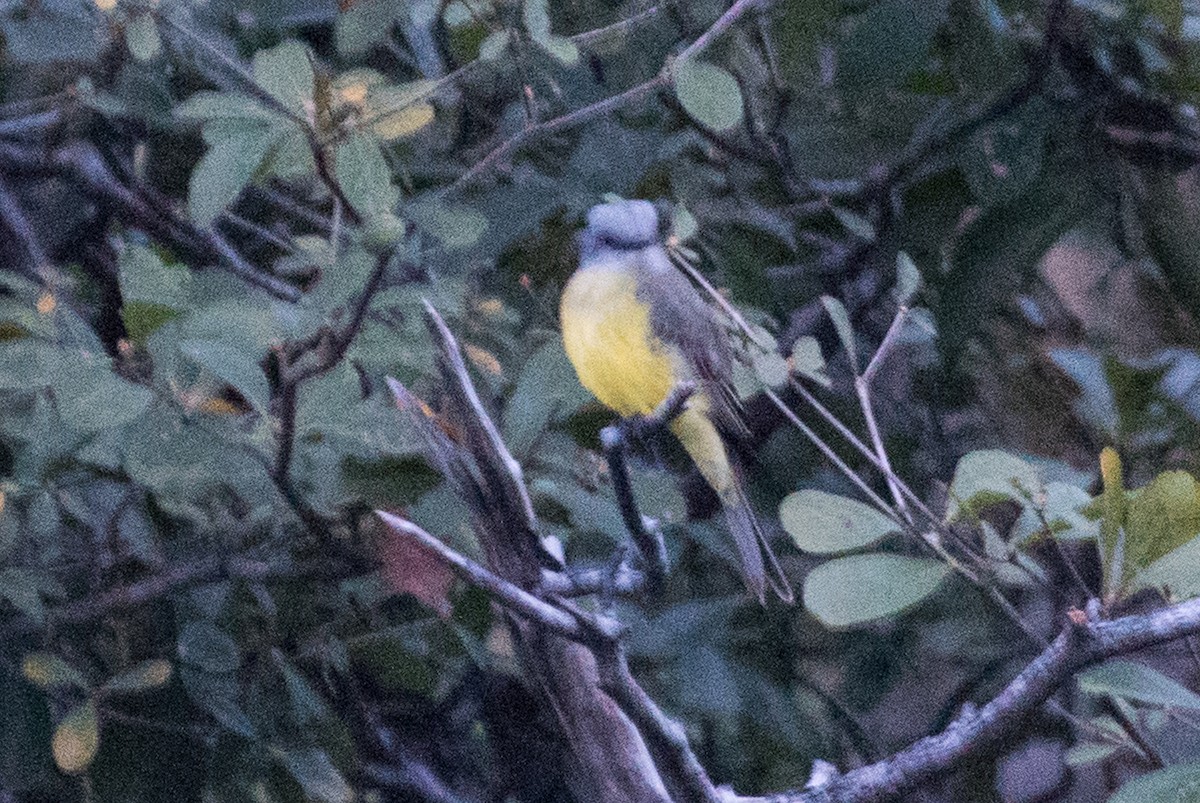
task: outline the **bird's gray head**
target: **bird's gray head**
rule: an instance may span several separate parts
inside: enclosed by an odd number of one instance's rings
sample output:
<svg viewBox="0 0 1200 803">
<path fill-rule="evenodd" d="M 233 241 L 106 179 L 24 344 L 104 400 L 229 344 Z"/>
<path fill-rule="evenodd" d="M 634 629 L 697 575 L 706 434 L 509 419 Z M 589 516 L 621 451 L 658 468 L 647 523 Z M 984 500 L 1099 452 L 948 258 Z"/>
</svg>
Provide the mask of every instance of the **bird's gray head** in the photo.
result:
<svg viewBox="0 0 1200 803">
<path fill-rule="evenodd" d="M 585 263 L 607 253 L 637 251 L 659 243 L 660 234 L 659 214 L 654 204 L 644 200 L 624 200 L 595 205 L 588 211 L 586 227 L 580 236 L 580 260 Z"/>
</svg>

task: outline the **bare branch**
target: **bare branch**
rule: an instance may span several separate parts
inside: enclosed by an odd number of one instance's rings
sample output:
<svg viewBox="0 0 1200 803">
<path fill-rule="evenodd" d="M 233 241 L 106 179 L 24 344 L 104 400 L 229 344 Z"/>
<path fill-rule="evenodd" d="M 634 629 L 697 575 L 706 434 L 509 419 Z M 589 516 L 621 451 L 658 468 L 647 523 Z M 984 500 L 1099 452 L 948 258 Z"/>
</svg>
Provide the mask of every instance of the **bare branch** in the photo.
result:
<svg viewBox="0 0 1200 803">
<path fill-rule="evenodd" d="M 894 799 L 933 777 L 954 767 L 957 763 L 1016 730 L 1053 692 L 1080 670 L 1099 661 L 1200 632 L 1200 599 L 1191 600 L 1150 613 L 1067 628 L 996 697 L 978 710 L 967 709 L 940 733 L 922 739 L 889 758 L 838 776 L 820 788 L 759 797 L 736 797 L 737 803 L 874 803 Z"/>
<path fill-rule="evenodd" d="M 597 634 L 586 629 L 579 620 L 561 609 L 501 578 L 486 568 L 452 549 L 413 522 L 385 511 L 375 510 L 376 514 L 394 534 L 411 538 L 433 553 L 460 577 L 486 592 L 509 610 L 570 640 L 586 644 L 595 641 Z"/>
</svg>

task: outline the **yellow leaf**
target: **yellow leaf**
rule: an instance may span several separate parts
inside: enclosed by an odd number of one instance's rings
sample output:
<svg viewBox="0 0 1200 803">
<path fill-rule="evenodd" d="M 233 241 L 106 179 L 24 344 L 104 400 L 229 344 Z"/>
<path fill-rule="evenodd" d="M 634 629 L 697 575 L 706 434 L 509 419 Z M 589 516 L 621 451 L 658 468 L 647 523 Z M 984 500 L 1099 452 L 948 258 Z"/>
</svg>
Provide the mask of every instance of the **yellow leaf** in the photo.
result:
<svg viewBox="0 0 1200 803">
<path fill-rule="evenodd" d="M 502 368 L 497 358 L 490 352 L 482 348 L 469 343 L 464 343 L 463 347 L 467 357 L 473 365 L 485 372 L 497 376 L 501 375 Z"/>
<path fill-rule="evenodd" d="M 433 121 L 435 115 L 433 106 L 427 103 L 418 103 L 391 114 L 381 115 L 371 126 L 371 130 L 384 141 L 389 141 L 408 136 L 418 131 Z"/>
<path fill-rule="evenodd" d="M 94 701 L 88 700 L 74 709 L 59 723 L 52 740 L 52 752 L 56 764 L 63 773 L 76 774 L 85 771 L 94 759 L 98 748 L 99 737 L 97 716 Z"/>
<path fill-rule="evenodd" d="M 490 317 L 499 317 L 504 311 L 504 302 L 498 298 L 490 298 L 479 301 L 477 305 L 479 310 L 484 314 Z"/>
<path fill-rule="evenodd" d="M 43 315 L 49 315 L 56 309 L 57 303 L 53 294 L 45 291 L 38 299 L 36 303 L 36 308 L 39 313 Z"/>
<path fill-rule="evenodd" d="M 106 12 L 111 12 L 117 7 L 117 0 L 94 0 L 95 6 L 100 10 Z"/>
<path fill-rule="evenodd" d="M 43 652 L 34 652 L 26 655 L 22 663 L 22 673 L 27 680 L 42 688 L 58 687 L 72 685 L 82 688 L 88 688 L 88 684 L 81 674 L 62 659 L 55 655 Z"/>
<path fill-rule="evenodd" d="M 243 411 L 230 402 L 222 398 L 216 397 L 206 399 L 199 404 L 197 409 L 202 412 L 215 415 L 240 415 Z"/>
</svg>

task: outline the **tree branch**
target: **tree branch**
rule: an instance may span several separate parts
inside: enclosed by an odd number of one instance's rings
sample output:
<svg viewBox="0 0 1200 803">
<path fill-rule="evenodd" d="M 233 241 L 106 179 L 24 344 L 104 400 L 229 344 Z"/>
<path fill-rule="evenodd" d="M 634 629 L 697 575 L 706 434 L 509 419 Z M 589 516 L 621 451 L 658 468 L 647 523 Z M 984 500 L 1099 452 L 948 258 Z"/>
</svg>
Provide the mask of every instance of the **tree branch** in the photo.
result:
<svg viewBox="0 0 1200 803">
<path fill-rule="evenodd" d="M 486 592 L 509 610 L 570 640 L 585 644 L 595 642 L 597 634 L 588 630 L 580 620 L 552 604 L 501 578 L 483 566 L 457 552 L 411 521 L 382 510 L 375 510 L 376 514 L 394 535 L 413 539 L 435 555 L 461 578 Z"/>
<path fill-rule="evenodd" d="M 1200 632 L 1200 599 L 1194 599 L 1145 614 L 1124 617 L 1110 621 L 1069 626 L 995 698 L 979 709 L 968 708 L 938 734 L 926 737 L 888 758 L 837 777 L 819 788 L 759 797 L 738 797 L 738 803 L 875 803 L 893 799 L 952 767 L 982 748 L 1010 734 L 1058 688 L 1080 670 L 1099 661 Z"/>
</svg>

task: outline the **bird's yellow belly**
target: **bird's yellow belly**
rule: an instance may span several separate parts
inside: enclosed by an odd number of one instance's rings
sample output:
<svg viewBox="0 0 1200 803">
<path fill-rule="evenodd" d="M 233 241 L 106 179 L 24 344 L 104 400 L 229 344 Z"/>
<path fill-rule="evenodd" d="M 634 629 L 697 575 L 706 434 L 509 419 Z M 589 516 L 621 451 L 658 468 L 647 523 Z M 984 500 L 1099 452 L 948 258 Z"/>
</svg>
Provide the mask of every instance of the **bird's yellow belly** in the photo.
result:
<svg viewBox="0 0 1200 803">
<path fill-rule="evenodd" d="M 652 333 L 649 307 L 637 297 L 636 278 L 620 268 L 592 267 L 575 273 L 564 290 L 560 311 L 565 349 L 583 385 L 602 402 L 623 416 L 651 413 L 660 405 L 681 378 L 678 355 Z"/>
</svg>

